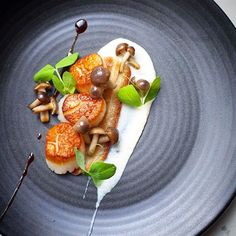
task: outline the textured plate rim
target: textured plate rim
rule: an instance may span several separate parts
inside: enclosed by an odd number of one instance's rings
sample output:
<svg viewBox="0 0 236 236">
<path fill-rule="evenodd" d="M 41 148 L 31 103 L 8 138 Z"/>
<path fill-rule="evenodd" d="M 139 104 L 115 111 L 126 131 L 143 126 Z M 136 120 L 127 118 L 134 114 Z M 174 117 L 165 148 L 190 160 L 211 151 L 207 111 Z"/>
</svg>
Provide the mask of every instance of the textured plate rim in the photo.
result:
<svg viewBox="0 0 236 236">
<path fill-rule="evenodd" d="M 228 209 L 235 198 L 236 196 L 236 187 L 235 187 L 231 195 L 225 204 L 218 213 L 218 214 L 215 215 L 212 220 L 211 220 L 195 235 L 200 235 L 207 232 L 211 226 L 215 224 L 226 210 Z M 218 15 L 221 21 L 223 22 L 229 27 L 235 30 L 236 30 L 236 28 L 232 22 L 229 18 L 225 13 L 218 5 L 214 0 L 210 1 L 206 1 L 205 4 L 209 6 L 211 6 L 210 7 L 212 11 L 215 16 Z M 1 230 L 0 232 L 1 234 Z"/>
<path fill-rule="evenodd" d="M 211 227 L 212 226 L 218 221 L 229 208 L 234 199 L 235 199 L 236 195 L 236 186 L 233 192 L 228 200 L 224 206 L 212 220 L 203 228 L 201 229 L 197 235 L 201 235 L 207 232 Z M 214 0 L 210 3 L 205 2 L 207 3 L 205 4 L 210 4 L 212 5 L 212 9 L 217 12 L 220 17 L 222 21 L 226 23 L 236 30 L 236 28 L 230 19 L 218 4 Z"/>
</svg>

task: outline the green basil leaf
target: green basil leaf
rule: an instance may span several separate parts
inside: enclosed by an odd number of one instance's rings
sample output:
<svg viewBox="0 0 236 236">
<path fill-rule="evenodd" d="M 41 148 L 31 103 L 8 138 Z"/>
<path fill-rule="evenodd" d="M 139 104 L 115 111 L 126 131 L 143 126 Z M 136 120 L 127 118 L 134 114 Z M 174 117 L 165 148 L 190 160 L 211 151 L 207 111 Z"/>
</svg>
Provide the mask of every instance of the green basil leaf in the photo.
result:
<svg viewBox="0 0 236 236">
<path fill-rule="evenodd" d="M 160 89 L 161 81 L 160 76 L 158 76 L 152 83 L 148 92 L 147 97 L 146 95 L 144 103 L 146 103 L 154 99 L 157 95 Z"/>
<path fill-rule="evenodd" d="M 75 80 L 72 75 L 72 74 L 66 71 L 63 73 L 63 77 L 64 87 L 65 92 L 72 94 L 75 92 L 76 81 Z"/>
<path fill-rule="evenodd" d="M 142 104 L 139 93 L 137 91 L 134 87 L 133 85 L 130 85 L 120 88 L 117 95 L 120 101 L 123 103 L 133 107 L 138 107 L 142 105 Z"/>
<path fill-rule="evenodd" d="M 92 178 L 96 180 L 103 180 L 108 179 L 114 175 L 116 171 L 116 166 L 113 164 L 106 163 L 99 161 L 93 163 L 90 168 L 89 173 Z"/>
<path fill-rule="evenodd" d="M 60 60 L 55 66 L 57 69 L 69 66 L 73 64 L 74 64 L 78 57 L 78 53 L 74 53 Z"/>
<path fill-rule="evenodd" d="M 49 64 L 47 64 L 47 65 L 40 69 L 34 76 L 34 81 L 37 82 L 44 82 L 49 81 L 51 80 L 55 70 L 55 68 Z"/>
<path fill-rule="evenodd" d="M 76 148 L 78 147 L 75 147 L 74 150 L 76 157 L 76 162 L 79 167 L 85 172 L 86 172 L 85 165 L 85 158 L 83 154 Z"/>
<path fill-rule="evenodd" d="M 59 76 L 53 75 L 52 77 L 52 81 L 54 86 L 61 94 L 65 95 L 64 90 L 64 85 L 62 81 L 57 77 Z"/>
</svg>

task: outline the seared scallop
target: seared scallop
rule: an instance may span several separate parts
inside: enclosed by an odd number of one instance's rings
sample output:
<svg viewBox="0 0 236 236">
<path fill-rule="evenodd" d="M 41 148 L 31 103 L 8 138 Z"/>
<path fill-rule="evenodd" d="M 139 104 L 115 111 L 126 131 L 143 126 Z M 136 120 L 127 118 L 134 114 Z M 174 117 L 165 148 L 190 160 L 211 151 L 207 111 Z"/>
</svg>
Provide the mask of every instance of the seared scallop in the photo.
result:
<svg viewBox="0 0 236 236">
<path fill-rule="evenodd" d="M 45 154 L 46 158 L 46 162 L 49 168 L 57 174 L 64 174 L 68 172 L 72 172 L 79 168 L 77 164 L 75 158 L 74 147 L 75 147 L 83 153 L 85 153 L 85 146 L 83 138 L 79 133 L 75 132 L 72 125 L 68 123 L 59 123 L 48 130 L 46 137 Z"/>
<path fill-rule="evenodd" d="M 100 66 L 103 64 L 102 58 L 97 53 L 93 53 L 93 54 L 88 55 L 78 60 L 75 64 L 71 66 L 69 71 L 73 76 L 76 81 L 76 87 L 77 89 L 80 93 L 89 92 L 92 84 L 90 76 L 92 71 L 95 67 Z"/>
<path fill-rule="evenodd" d="M 87 93 L 83 93 L 79 94 L 75 94 L 66 96 L 62 105 L 62 107 L 61 111 L 65 119 L 69 122 L 73 124 L 74 124 L 83 116 L 85 116 L 88 120 L 91 126 L 97 126 L 102 120 L 105 114 L 106 110 L 106 103 L 104 99 L 102 98 L 98 99 L 94 99 Z"/>
</svg>

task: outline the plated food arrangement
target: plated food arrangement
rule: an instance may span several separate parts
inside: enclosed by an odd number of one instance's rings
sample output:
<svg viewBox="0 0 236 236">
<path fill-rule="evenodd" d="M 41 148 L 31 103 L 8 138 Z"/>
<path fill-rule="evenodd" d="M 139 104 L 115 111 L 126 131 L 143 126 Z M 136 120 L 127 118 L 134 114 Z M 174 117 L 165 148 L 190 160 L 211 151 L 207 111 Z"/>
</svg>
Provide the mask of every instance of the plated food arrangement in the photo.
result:
<svg viewBox="0 0 236 236">
<path fill-rule="evenodd" d="M 114 188 L 102 200 L 98 209 L 92 235 L 157 235 L 197 235 L 205 231 L 227 206 L 235 194 L 235 152 L 236 148 L 234 123 L 236 98 L 235 93 L 236 62 L 235 57 L 235 28 L 221 9 L 212 1 L 171 1 L 128 1 L 124 4 L 119 1 L 60 1 L 50 0 L 46 2 L 29 1 L 12 4 L 5 8 L 0 29 L 4 37 L 1 37 L 1 123 L 1 154 L 0 214 L 8 202 L 21 174 L 23 182 L 13 203 L 3 220 L 0 216 L 0 235 L 86 235 L 94 212 L 98 193 L 101 197 L 118 181 Z M 131 82 L 117 93 L 121 108 L 116 128 L 119 133 L 118 142 L 110 145 L 110 149 L 103 163 L 115 165 L 115 174 L 108 179 L 97 181 L 95 186 L 91 175 L 101 178 L 94 174 L 96 167 L 85 169 L 90 175 L 81 169 L 63 174 L 57 174 L 49 169 L 47 163 L 50 159 L 45 155 L 46 137 L 50 128 L 63 122 L 59 120 L 63 102 L 62 98 L 81 93 L 70 78 L 70 68 L 79 60 L 91 54 L 97 54 L 103 59 L 100 49 L 121 37 L 106 55 L 119 59 L 121 64 L 124 54 L 116 55 L 116 46 L 125 42 L 136 50 L 126 62 L 131 71 L 130 80 L 135 76 L 136 81 L 143 79 L 149 82 L 150 88 L 157 75 L 161 75 L 161 89 L 154 102 L 150 102 L 136 107 L 128 104 L 120 100 L 120 95 L 125 95 L 127 90 L 132 90 Z M 35 113 L 26 107 L 36 100 L 39 92 L 33 90 L 40 83 L 50 84 L 50 88 L 45 89 L 50 101 L 39 104 L 52 106 L 51 97 L 55 98 L 58 111 L 53 115 L 49 109 L 41 117 L 49 122 L 41 123 L 40 118 L 43 112 Z M 70 55 L 77 58 L 73 64 L 60 68 L 59 60 L 67 56 L 75 35 L 74 24 L 78 17 L 85 18 L 89 24 L 86 31 L 80 34 Z M 136 44 L 144 48 L 151 58 L 155 69 L 150 76 L 137 74 L 149 66 L 143 62 L 149 59 L 140 56 L 140 49 Z M 34 75 L 39 78 L 42 74 L 36 72 L 48 64 L 43 74 L 49 78 L 34 82 Z M 89 155 L 85 151 L 84 155 L 78 148 L 77 160 L 85 159 L 85 168 Z M 86 149 L 90 146 L 84 142 L 88 133 L 91 140 L 93 135 L 88 132 L 82 136 Z M 144 130 L 138 141 L 133 137 L 140 134 L 140 130 Z M 139 65 L 139 70 L 131 65 L 134 61 Z M 135 100 L 138 104 L 143 103 L 145 98 Z M 96 151 L 100 150 L 100 143 L 96 143 Z M 137 143 L 131 155 L 133 143 Z M 140 125 L 146 122 L 145 129 Z M 148 120 L 144 118 L 149 111 Z M 151 106 L 150 111 L 145 107 Z"/>
<path fill-rule="evenodd" d="M 157 77 L 152 61 L 145 49 L 130 40 L 119 38 L 108 43 L 97 52 L 92 52 L 84 57 L 74 52 L 74 47 L 79 35 L 87 29 L 87 21 L 82 19 L 77 21 L 75 25 L 76 33 L 73 43 L 66 57 L 57 62 L 55 66 L 48 64 L 38 71 L 34 76 L 35 85 L 34 90 L 36 97 L 28 106 L 39 118 L 42 123 L 49 123 L 51 115 L 57 115 L 58 123 L 49 129 L 46 136 L 45 149 L 45 158 L 47 166 L 55 173 L 60 175 L 68 173 L 75 175 L 86 174 L 92 180 L 97 188 L 97 199 L 96 208 L 88 235 L 92 234 L 93 223 L 101 200 L 117 184 L 134 149 L 142 133 L 150 110 L 151 102 L 158 94 L 160 87 L 160 77 Z"/>
</svg>

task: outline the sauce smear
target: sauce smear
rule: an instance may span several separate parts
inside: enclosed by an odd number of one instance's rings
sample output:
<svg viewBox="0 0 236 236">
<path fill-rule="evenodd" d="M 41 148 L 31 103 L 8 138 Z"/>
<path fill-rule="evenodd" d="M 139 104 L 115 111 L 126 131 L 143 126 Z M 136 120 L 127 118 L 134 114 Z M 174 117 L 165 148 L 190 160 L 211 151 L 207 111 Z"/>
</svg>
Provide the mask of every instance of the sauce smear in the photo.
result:
<svg viewBox="0 0 236 236">
<path fill-rule="evenodd" d="M 93 216 L 91 220 L 91 221 L 88 233 L 87 232 L 87 236 L 91 236 L 92 234 L 95 221 L 95 220 L 99 206 L 100 202 L 97 202 L 96 205 L 95 212 L 94 210 Z"/>
<path fill-rule="evenodd" d="M 28 157 L 27 161 L 25 165 L 25 167 L 20 178 L 16 187 L 12 195 L 0 217 L 0 223 L 4 218 L 4 217 L 12 204 L 18 191 L 19 190 L 24 178 L 26 177 L 24 176 L 27 176 L 28 169 L 30 165 L 34 160 L 34 155 L 35 154 L 31 153 L 30 154 Z"/>
<path fill-rule="evenodd" d="M 85 189 L 83 196 L 83 199 L 85 199 L 88 188 L 89 184 L 91 180 L 91 177 L 88 177 L 88 178 Z"/>
</svg>

